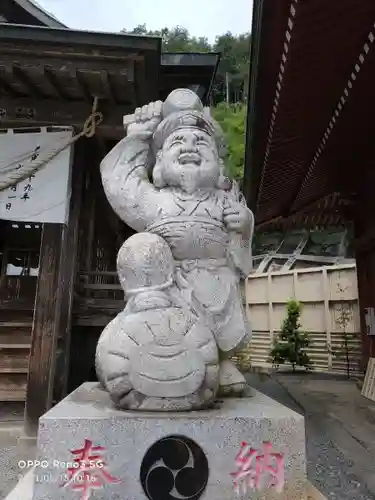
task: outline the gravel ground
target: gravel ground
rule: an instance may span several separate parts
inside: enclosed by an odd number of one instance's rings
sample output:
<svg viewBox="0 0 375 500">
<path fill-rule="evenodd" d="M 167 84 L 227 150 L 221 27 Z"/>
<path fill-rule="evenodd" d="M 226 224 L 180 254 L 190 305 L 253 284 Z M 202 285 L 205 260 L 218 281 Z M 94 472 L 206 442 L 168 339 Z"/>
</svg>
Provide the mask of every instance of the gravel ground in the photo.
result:
<svg viewBox="0 0 375 500">
<path fill-rule="evenodd" d="M 375 500 L 375 495 L 370 492 L 359 473 L 353 472 L 354 460 L 350 459 L 341 452 L 334 441 L 330 439 L 330 432 L 324 429 L 322 419 L 308 416 L 306 420 L 307 438 L 308 476 L 310 480 L 328 499 L 337 500 Z M 329 422 L 327 418 L 324 423 L 327 425 L 326 429 L 330 429 L 334 422 Z"/>
<path fill-rule="evenodd" d="M 307 441 L 308 477 L 312 484 L 330 500 L 375 500 L 375 449 L 369 450 L 358 436 L 361 431 L 366 435 L 366 440 L 375 444 L 375 425 L 366 427 L 368 415 L 358 412 L 347 417 L 352 417 L 350 424 L 357 432 L 347 432 L 349 425 L 334 417 L 334 411 L 338 412 L 340 416 L 348 415 L 349 404 L 352 409 L 356 406 L 353 399 L 358 398 L 359 404 L 365 407 L 368 403 L 362 398 L 352 382 L 332 380 L 328 377 L 313 375 L 307 380 L 303 375 L 289 376 L 272 376 L 253 374 L 249 374 L 247 378 L 250 385 L 285 405 L 298 412 L 305 415 Z"/>
<path fill-rule="evenodd" d="M 14 427 L 6 426 L 0 427 L 0 499 L 4 499 L 15 486 L 22 475 L 26 473 L 27 469 L 21 469 L 18 464 L 22 460 L 26 461 L 35 459 L 35 446 L 34 442 L 30 443 L 26 442 L 19 444 L 18 439 L 20 437 L 22 430 L 21 426 Z"/>
</svg>

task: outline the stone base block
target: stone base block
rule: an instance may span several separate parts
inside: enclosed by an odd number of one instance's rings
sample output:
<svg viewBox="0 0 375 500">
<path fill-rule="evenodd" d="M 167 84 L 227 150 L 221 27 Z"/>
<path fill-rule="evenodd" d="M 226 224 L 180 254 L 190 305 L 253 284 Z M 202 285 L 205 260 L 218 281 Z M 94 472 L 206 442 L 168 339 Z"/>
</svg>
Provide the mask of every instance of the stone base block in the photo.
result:
<svg viewBox="0 0 375 500">
<path fill-rule="evenodd" d="M 94 383 L 85 383 L 41 418 L 39 425 L 37 458 L 39 465 L 35 468 L 33 500 L 166 500 L 181 499 L 198 500 L 243 500 L 251 498 L 261 500 L 307 500 L 307 491 L 304 418 L 257 391 L 252 391 L 252 397 L 222 400 L 213 410 L 195 412 L 163 413 L 126 412 L 114 409 L 107 394 Z M 272 486 L 272 472 L 278 465 L 281 494 Z M 233 472 L 243 469 L 239 492 L 235 491 Z M 260 482 L 251 484 L 251 474 L 258 475 Z M 268 465 L 262 456 L 267 453 L 271 453 Z M 237 460 L 240 449 L 244 450 L 242 460 Z M 87 452 L 83 458 L 85 462 L 81 462 L 83 450 Z"/>
</svg>

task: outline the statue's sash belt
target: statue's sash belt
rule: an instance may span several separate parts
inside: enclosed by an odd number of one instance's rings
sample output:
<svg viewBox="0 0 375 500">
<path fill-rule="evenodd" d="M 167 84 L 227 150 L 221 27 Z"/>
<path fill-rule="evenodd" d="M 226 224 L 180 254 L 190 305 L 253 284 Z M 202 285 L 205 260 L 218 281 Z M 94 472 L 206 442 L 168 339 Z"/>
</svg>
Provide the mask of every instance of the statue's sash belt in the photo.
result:
<svg viewBox="0 0 375 500">
<path fill-rule="evenodd" d="M 210 225 L 222 228 L 224 229 L 224 226 L 222 222 L 218 220 L 212 218 L 195 216 L 185 215 L 180 216 L 166 217 L 160 220 L 149 225 L 146 229 L 147 232 L 153 232 L 158 229 L 165 226 L 169 225 L 191 223 L 201 223 L 205 225 Z"/>
<path fill-rule="evenodd" d="M 227 258 L 219 258 L 215 259 L 194 259 L 190 260 L 186 259 L 182 260 L 176 260 L 175 262 L 177 270 L 178 268 L 186 272 L 189 272 L 195 269 L 199 269 L 214 270 L 221 267 L 229 267 L 229 263 Z"/>
</svg>

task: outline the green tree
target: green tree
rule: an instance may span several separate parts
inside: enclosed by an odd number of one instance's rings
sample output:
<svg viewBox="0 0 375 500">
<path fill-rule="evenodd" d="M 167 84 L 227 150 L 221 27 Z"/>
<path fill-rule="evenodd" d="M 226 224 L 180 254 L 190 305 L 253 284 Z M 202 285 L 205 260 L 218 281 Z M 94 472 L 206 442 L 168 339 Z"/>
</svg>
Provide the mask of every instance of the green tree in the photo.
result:
<svg viewBox="0 0 375 500">
<path fill-rule="evenodd" d="M 213 90 L 213 99 L 215 104 L 226 100 L 228 90 L 229 103 L 245 102 L 247 93 L 250 58 L 250 51 L 251 35 L 248 33 L 236 36 L 229 32 L 218 36 L 213 44 L 210 44 L 206 37 L 195 37 L 191 36 L 186 28 L 179 26 L 172 28 L 165 27 L 159 30 L 148 30 L 146 24 L 142 24 L 129 31 L 121 30 L 125 33 L 147 36 L 158 36 L 162 38 L 162 50 L 165 52 L 221 52 L 221 58 Z"/>
<path fill-rule="evenodd" d="M 222 127 L 228 147 L 228 156 L 226 166 L 227 174 L 232 178 L 242 183 L 245 157 L 245 152 L 246 108 L 246 104 L 231 104 L 221 103 L 212 109 L 213 116 Z"/>
<path fill-rule="evenodd" d="M 308 333 L 300 331 L 300 317 L 302 305 L 298 301 L 290 300 L 287 304 L 287 315 L 281 326 L 281 331 L 278 335 L 271 350 L 270 355 L 273 364 L 277 366 L 286 362 L 291 364 L 294 372 L 296 366 L 301 366 L 309 369 L 311 365 L 311 362 L 306 352 L 306 349 L 310 344 Z"/>
<path fill-rule="evenodd" d="M 250 52 L 251 36 L 249 33 L 236 36 L 229 32 L 217 37 L 213 46 L 213 52 L 221 52 L 221 61 L 218 70 L 217 78 L 215 84 L 216 97 L 217 101 L 226 100 L 227 85 L 228 83 L 229 102 L 235 103 L 238 102 L 245 102 L 247 93 L 250 58 Z"/>
</svg>

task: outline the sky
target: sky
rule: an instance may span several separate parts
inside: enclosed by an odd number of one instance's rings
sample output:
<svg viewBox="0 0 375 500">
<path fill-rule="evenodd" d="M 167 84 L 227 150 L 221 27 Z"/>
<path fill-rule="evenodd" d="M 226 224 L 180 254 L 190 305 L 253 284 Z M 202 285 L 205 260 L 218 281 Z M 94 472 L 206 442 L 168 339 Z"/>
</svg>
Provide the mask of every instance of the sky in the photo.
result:
<svg viewBox="0 0 375 500">
<path fill-rule="evenodd" d="M 252 11 L 253 0 L 115 0 L 38 0 L 38 3 L 70 28 L 97 31 L 117 32 L 124 28 L 130 30 L 138 25 L 146 23 L 147 29 L 154 30 L 166 27 L 184 26 L 188 29 L 191 35 L 208 37 L 209 42 L 213 42 L 216 36 L 230 31 L 236 35 L 251 31 Z"/>
</svg>

